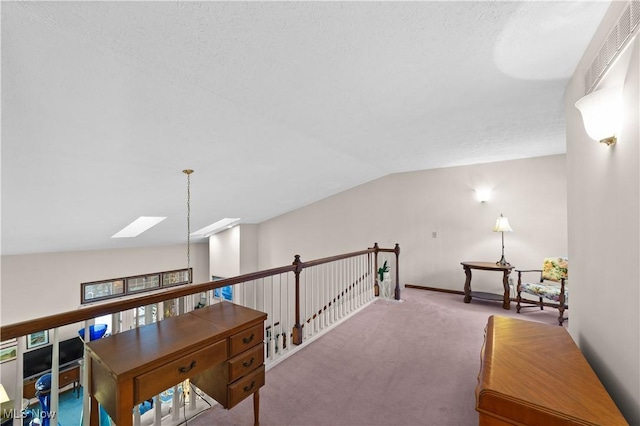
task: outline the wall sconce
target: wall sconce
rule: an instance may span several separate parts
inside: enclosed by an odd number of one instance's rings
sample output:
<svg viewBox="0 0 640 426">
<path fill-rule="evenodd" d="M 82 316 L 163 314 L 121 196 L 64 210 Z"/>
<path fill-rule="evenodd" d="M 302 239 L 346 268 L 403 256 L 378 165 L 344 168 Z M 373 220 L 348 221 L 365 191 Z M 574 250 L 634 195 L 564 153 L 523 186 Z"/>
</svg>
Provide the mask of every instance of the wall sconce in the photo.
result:
<svg viewBox="0 0 640 426">
<path fill-rule="evenodd" d="M 588 136 L 594 140 L 604 143 L 609 146 L 616 143 L 622 114 L 622 91 L 621 87 L 612 87 L 598 90 L 586 95 L 575 103 L 575 107 L 580 111 L 583 119 L 583 123 Z"/>
<path fill-rule="evenodd" d="M 481 189 L 475 189 L 477 201 L 481 203 L 487 202 L 490 198 L 491 193 L 491 189 L 485 188 Z"/>
</svg>

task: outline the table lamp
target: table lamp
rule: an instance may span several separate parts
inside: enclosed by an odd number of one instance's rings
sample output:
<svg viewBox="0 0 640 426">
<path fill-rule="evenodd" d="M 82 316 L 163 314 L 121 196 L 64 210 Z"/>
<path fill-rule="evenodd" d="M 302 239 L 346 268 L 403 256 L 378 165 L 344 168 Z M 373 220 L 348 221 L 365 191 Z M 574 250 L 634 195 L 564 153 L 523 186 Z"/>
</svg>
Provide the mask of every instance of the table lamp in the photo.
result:
<svg viewBox="0 0 640 426">
<path fill-rule="evenodd" d="M 0 385 L 0 404 L 6 402 L 10 401 L 10 398 L 9 398 L 3 385 L 1 383 Z"/>
<path fill-rule="evenodd" d="M 504 256 L 504 232 L 513 232 L 513 230 L 510 226 L 507 218 L 501 214 L 497 219 L 495 225 L 493 229 L 494 232 L 501 232 L 502 236 L 502 255 L 500 260 L 495 264 L 502 266 L 511 266 L 506 260 Z"/>
</svg>

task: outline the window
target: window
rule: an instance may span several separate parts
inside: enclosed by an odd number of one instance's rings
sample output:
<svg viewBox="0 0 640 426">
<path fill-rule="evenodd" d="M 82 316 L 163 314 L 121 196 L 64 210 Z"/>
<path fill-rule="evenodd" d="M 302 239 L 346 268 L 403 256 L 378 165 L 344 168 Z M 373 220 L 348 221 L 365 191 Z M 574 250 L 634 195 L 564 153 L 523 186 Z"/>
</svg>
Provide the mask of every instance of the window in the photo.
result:
<svg viewBox="0 0 640 426">
<path fill-rule="evenodd" d="M 190 270 L 180 270 L 176 271 L 162 272 L 162 286 L 164 287 L 185 284 L 191 282 L 189 274 Z"/>
<path fill-rule="evenodd" d="M 124 289 L 124 279 L 116 279 L 112 280 L 86 283 L 81 284 L 81 303 L 89 303 L 97 300 L 101 300 L 120 296 L 125 294 Z"/>
<path fill-rule="evenodd" d="M 220 298 L 225 300 L 232 301 L 233 299 L 233 289 L 232 285 L 228 285 L 223 287 L 214 289 L 214 297 L 216 298 Z M 218 281 L 224 279 L 223 277 L 213 276 L 212 277 L 212 281 Z"/>
<path fill-rule="evenodd" d="M 186 269 L 151 273 L 143 275 L 128 277 L 118 278 L 100 281 L 81 283 L 81 303 L 86 304 L 106 299 L 156 290 L 162 287 L 174 286 L 178 285 L 187 284 L 192 282 L 192 268 Z"/>
<path fill-rule="evenodd" d="M 150 275 L 147 275 L 127 278 L 127 294 L 134 293 L 156 289 L 160 287 L 160 274 L 154 274 Z"/>
</svg>

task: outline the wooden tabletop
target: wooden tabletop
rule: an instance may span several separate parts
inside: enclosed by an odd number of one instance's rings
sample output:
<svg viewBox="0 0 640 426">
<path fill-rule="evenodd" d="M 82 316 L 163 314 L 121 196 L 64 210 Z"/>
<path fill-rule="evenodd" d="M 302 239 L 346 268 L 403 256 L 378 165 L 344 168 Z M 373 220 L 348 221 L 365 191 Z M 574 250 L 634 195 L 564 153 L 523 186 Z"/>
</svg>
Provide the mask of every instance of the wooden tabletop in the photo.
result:
<svg viewBox="0 0 640 426">
<path fill-rule="evenodd" d="M 229 336 L 237 331 L 238 324 L 244 324 L 263 321 L 266 317 L 264 313 L 227 302 L 221 302 L 198 310 L 113 335 L 106 339 L 100 339 L 89 342 L 87 346 L 93 357 L 103 363 L 118 377 L 136 376 L 142 369 L 152 368 L 156 364 L 165 364 L 197 347 L 207 345 Z"/>
<path fill-rule="evenodd" d="M 498 316 L 491 316 L 488 323 L 482 365 L 476 390 L 477 410 L 526 424 L 542 424 L 546 425 L 565 424 L 588 424 L 611 425 L 627 424 L 625 420 L 596 375 L 565 328 L 541 323 Z"/>
<path fill-rule="evenodd" d="M 498 270 L 502 271 L 507 270 L 511 270 L 515 267 L 511 265 L 500 265 L 495 262 L 488 262 L 470 261 L 460 262 L 464 266 L 472 269 L 489 270 Z"/>
</svg>

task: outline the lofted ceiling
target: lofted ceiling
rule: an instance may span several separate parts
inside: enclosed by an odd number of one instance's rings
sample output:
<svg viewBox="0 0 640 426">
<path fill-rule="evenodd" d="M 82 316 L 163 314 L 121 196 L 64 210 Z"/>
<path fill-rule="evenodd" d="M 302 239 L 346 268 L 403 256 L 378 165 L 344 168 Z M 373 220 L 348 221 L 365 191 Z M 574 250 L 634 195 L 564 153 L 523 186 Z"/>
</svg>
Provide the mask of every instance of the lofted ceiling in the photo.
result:
<svg viewBox="0 0 640 426">
<path fill-rule="evenodd" d="M 564 88 L 607 8 L 608 2 L 469 1 L 417 2 L 80 2 L 5 2 L 0 3 L 2 96 L 1 173 L 2 255 L 177 244 L 186 242 L 186 168 L 191 168 L 191 230 L 198 229 L 225 217 L 240 217 L 244 223 L 257 223 L 391 173 L 565 153 Z M 167 216 L 163 222 L 133 240 L 109 238 L 139 216 Z"/>
</svg>

